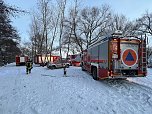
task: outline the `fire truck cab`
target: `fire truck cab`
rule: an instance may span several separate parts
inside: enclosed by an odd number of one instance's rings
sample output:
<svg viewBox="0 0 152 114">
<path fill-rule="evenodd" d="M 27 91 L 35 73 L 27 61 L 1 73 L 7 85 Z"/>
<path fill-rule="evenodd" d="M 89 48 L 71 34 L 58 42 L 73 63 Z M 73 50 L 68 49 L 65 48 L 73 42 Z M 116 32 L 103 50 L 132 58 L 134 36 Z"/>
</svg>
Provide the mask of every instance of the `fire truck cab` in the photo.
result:
<svg viewBox="0 0 152 114">
<path fill-rule="evenodd" d="M 76 66 L 79 67 L 81 63 L 81 54 L 72 54 L 74 55 L 69 55 L 69 60 L 72 66 Z"/>
<path fill-rule="evenodd" d="M 121 31 L 118 31 L 107 37 L 101 38 L 100 40 L 93 42 L 90 46 L 89 44 L 89 48 L 83 51 L 82 54 L 82 70 L 85 70 L 92 74 L 93 78 L 93 79 L 98 80 L 96 79 L 116 78 L 120 78 L 137 77 L 141 77 L 146 76 L 147 72 L 147 67 L 146 69 L 147 64 L 146 55 L 146 36 L 143 37 L 142 34 L 140 37 L 128 36 L 122 36 L 122 35 Z"/>
</svg>

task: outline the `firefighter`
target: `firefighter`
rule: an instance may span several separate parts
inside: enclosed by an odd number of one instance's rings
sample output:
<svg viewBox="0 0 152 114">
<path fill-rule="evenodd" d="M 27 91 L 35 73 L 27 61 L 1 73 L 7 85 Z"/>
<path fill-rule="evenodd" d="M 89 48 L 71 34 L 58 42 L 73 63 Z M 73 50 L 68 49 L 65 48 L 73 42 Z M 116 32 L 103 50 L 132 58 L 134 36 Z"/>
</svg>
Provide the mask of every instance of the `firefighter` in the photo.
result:
<svg viewBox="0 0 152 114">
<path fill-rule="evenodd" d="M 29 58 L 28 61 L 26 63 L 26 71 L 27 75 L 29 73 L 31 73 L 31 69 L 33 68 L 32 65 L 33 64 L 32 61 L 31 62 Z"/>
</svg>

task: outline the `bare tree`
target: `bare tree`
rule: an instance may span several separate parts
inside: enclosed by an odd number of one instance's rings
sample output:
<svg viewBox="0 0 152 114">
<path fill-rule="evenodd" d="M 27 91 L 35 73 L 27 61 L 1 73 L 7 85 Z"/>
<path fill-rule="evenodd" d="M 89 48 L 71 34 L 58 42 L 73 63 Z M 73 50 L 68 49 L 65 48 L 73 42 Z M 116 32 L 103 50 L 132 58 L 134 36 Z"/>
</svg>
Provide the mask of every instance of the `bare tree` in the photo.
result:
<svg viewBox="0 0 152 114">
<path fill-rule="evenodd" d="M 52 17 L 51 18 L 52 22 L 50 27 L 51 31 L 51 33 L 50 38 L 51 36 L 50 41 L 50 45 L 49 52 L 50 50 L 50 55 L 52 55 L 53 45 L 55 40 L 57 36 L 59 23 L 60 13 L 53 5 L 52 8 L 53 6 L 52 13 Z M 53 13 L 53 11 L 54 11 L 54 12 Z"/>
<path fill-rule="evenodd" d="M 148 33 L 148 34 L 152 35 L 152 13 L 148 13 L 148 10 L 141 18 L 137 19 L 137 22 L 139 27 L 139 31 L 140 31 L 144 33 Z"/>
<path fill-rule="evenodd" d="M 124 33 L 122 34 L 126 36 L 129 35 L 135 35 L 137 30 L 138 30 L 138 25 L 137 27 L 136 23 L 134 23 L 128 20 L 126 16 L 124 15 L 122 15 L 114 14 L 112 19 L 111 22 L 110 31 L 113 32 L 117 30 L 120 30 Z"/>
<path fill-rule="evenodd" d="M 99 39 L 100 35 L 101 37 L 103 33 L 107 28 L 109 25 L 110 27 L 110 23 L 109 23 L 111 19 L 111 11 L 109 6 L 107 5 L 103 5 L 102 8 L 95 7 L 87 8 L 82 9 L 81 13 L 80 17 L 81 15 L 80 22 L 80 30 L 85 37 L 85 39 L 87 43 L 87 47 L 88 49 L 88 45 L 94 40 L 94 41 Z"/>
<path fill-rule="evenodd" d="M 44 54 L 45 52 L 45 62 L 47 58 L 48 48 L 48 39 L 51 28 L 50 28 L 52 20 L 51 22 L 51 19 L 52 13 L 49 6 L 50 0 L 39 0 L 38 3 L 38 10 L 34 11 L 32 14 L 32 21 L 30 27 L 31 25 L 30 29 L 30 33 L 31 39 L 35 52 L 34 54 L 38 53 L 40 54 Z"/>
<path fill-rule="evenodd" d="M 81 52 L 82 52 L 84 48 L 88 48 L 88 45 L 93 41 L 98 40 L 103 33 L 107 28 L 111 24 L 109 20 L 111 20 L 111 11 L 109 6 L 105 5 L 103 5 L 101 9 L 97 7 L 88 7 L 81 9 L 78 8 L 79 4 L 78 0 L 75 0 L 74 3 L 74 7 L 70 9 L 69 17 L 70 18 L 66 19 L 66 27 L 70 29 L 67 30 L 71 33 L 69 33 L 67 38 L 69 38 L 70 42 L 74 44 L 75 42 L 79 47 Z"/>
<path fill-rule="evenodd" d="M 80 33 L 78 25 L 79 23 L 80 17 L 78 13 L 79 13 L 79 7 L 77 7 L 81 5 L 80 4 L 79 0 L 74 0 L 74 5 L 69 11 L 69 18 L 65 21 L 69 24 L 65 24 L 67 25 L 65 26 L 69 28 L 69 32 L 70 32 L 68 37 L 70 42 L 72 42 L 70 43 L 75 42 L 71 45 L 75 44 L 74 43 L 78 45 L 81 51 L 83 50 L 83 41 L 81 37 L 81 33 Z"/>
<path fill-rule="evenodd" d="M 66 59 L 68 57 L 69 53 L 70 51 L 70 53 L 72 52 L 76 52 L 73 50 L 77 49 L 82 48 L 81 42 L 79 42 L 78 37 L 79 35 L 77 31 L 78 25 L 78 17 L 76 13 L 77 7 L 77 0 L 73 1 L 75 2 L 74 7 L 70 8 L 69 10 L 69 14 L 66 18 L 64 24 L 64 29 L 63 40 L 63 44 L 66 45 L 67 45 L 66 55 Z"/>
<path fill-rule="evenodd" d="M 49 6 L 49 1 L 51 0 L 40 0 L 39 3 L 40 15 L 41 17 L 40 18 L 42 26 L 42 36 L 44 41 L 45 39 L 45 55 L 46 53 L 45 58 L 45 62 L 47 58 L 48 48 L 48 31 L 51 19 L 50 21 L 50 16 L 51 18 L 50 14 L 51 14 Z"/>
<path fill-rule="evenodd" d="M 62 58 L 62 42 L 63 32 L 64 24 L 65 16 L 66 2 L 68 1 L 64 0 L 57 0 L 58 5 L 60 14 L 60 18 L 59 29 L 59 40 L 60 52 L 61 60 Z"/>
<path fill-rule="evenodd" d="M 37 54 L 40 54 L 45 51 L 44 48 L 44 38 L 42 36 L 41 29 L 42 29 L 40 25 L 38 24 L 40 23 L 38 18 L 36 17 L 39 17 L 35 14 L 33 14 L 32 19 L 32 21 L 30 27 L 29 36 L 30 34 L 30 39 L 32 43 L 32 51 L 34 52 L 31 52 L 35 55 L 34 56 Z M 32 56 L 33 58 L 33 55 Z"/>
</svg>

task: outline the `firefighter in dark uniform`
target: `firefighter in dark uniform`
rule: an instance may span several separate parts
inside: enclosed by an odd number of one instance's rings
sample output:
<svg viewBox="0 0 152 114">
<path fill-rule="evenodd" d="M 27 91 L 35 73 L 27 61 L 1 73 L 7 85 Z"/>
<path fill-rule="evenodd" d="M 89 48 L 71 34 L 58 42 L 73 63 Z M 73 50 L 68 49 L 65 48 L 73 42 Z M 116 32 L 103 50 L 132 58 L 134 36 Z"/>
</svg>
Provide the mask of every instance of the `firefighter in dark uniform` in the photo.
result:
<svg viewBox="0 0 152 114">
<path fill-rule="evenodd" d="M 30 62 L 30 58 L 26 63 L 26 72 L 27 74 L 31 73 L 31 69 L 33 68 L 32 65 L 33 64 L 31 60 Z"/>
</svg>

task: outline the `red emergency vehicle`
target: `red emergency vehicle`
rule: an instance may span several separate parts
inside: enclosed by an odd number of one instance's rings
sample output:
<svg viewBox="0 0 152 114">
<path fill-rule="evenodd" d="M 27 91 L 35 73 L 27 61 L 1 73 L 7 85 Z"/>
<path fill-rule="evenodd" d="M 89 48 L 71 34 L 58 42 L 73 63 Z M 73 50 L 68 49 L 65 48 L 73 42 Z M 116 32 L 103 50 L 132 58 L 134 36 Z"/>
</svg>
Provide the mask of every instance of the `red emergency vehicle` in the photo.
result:
<svg viewBox="0 0 152 114">
<path fill-rule="evenodd" d="M 25 65 L 26 61 L 30 58 L 28 56 L 24 55 L 16 55 L 16 66 Z"/>
<path fill-rule="evenodd" d="M 36 64 L 40 64 L 47 63 L 49 60 L 49 62 L 53 62 L 59 59 L 61 57 L 59 56 L 58 56 L 47 54 L 47 58 L 46 56 L 45 58 L 46 55 L 44 54 L 37 54 L 34 58 L 34 63 Z"/>
<path fill-rule="evenodd" d="M 72 54 L 74 55 L 69 55 L 69 60 L 72 66 L 80 66 L 81 62 L 81 54 Z"/>
<path fill-rule="evenodd" d="M 93 79 L 98 80 L 96 79 L 116 78 L 120 78 L 137 77 L 141 77 L 146 76 L 147 72 L 146 48 L 146 35 L 138 37 L 130 36 L 125 36 L 127 37 L 122 36 L 121 32 L 119 31 L 117 31 L 117 32 L 107 37 L 105 37 L 91 44 L 88 49 L 84 50 L 82 54 L 82 70 L 85 70 L 92 74 L 93 78 Z"/>
</svg>

